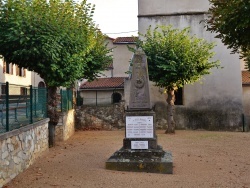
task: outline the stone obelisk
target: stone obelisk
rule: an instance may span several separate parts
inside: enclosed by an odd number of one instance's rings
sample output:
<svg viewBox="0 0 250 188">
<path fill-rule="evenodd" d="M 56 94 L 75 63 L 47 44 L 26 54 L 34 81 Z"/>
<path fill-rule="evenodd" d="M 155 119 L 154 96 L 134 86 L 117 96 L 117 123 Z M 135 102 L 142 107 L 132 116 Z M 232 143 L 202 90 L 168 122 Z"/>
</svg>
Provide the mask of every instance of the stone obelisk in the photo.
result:
<svg viewBox="0 0 250 188">
<path fill-rule="evenodd" d="M 130 91 L 130 96 L 128 109 L 132 111 L 139 110 L 151 110 L 150 94 L 149 89 L 149 82 L 147 66 L 147 58 L 145 54 L 141 51 L 137 51 L 133 56 L 132 61 L 132 73 Z"/>
<path fill-rule="evenodd" d="M 171 152 L 164 151 L 161 146 L 157 145 L 157 137 L 155 131 L 155 114 L 151 107 L 149 87 L 149 80 L 147 66 L 147 58 L 145 54 L 141 50 L 137 50 L 134 54 L 132 60 L 132 71 L 129 104 L 126 111 L 126 121 L 125 137 L 123 140 L 123 147 L 117 151 L 107 160 L 106 164 L 106 168 L 111 170 L 126 171 L 147 172 L 158 173 L 173 174 L 173 167 L 172 156 Z"/>
</svg>

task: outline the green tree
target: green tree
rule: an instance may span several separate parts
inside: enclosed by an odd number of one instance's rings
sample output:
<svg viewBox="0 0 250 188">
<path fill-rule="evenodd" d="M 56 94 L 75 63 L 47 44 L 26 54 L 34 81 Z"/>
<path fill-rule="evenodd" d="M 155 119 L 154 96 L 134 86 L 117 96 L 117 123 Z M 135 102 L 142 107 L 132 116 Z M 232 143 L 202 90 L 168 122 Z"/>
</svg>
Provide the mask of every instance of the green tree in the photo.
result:
<svg viewBox="0 0 250 188">
<path fill-rule="evenodd" d="M 48 115 L 50 119 L 49 126 L 50 134 L 50 146 L 54 146 L 54 133 L 55 125 L 58 123 L 59 117 L 57 110 L 56 90 L 58 86 L 71 87 L 77 79 L 84 78 L 92 79 L 110 63 L 111 57 L 107 55 L 110 51 L 105 44 L 105 38 L 102 34 L 96 27 L 92 19 L 95 7 L 85 1 L 77 3 L 72 0 L 63 1 L 61 0 L 0 0 L 0 54 L 4 56 L 6 62 L 13 63 L 32 71 L 37 72 L 44 80 L 48 88 Z"/>
<path fill-rule="evenodd" d="M 209 14 L 208 19 L 205 20 L 206 24 L 207 30 L 216 33 L 216 37 L 221 39 L 224 44 L 228 46 L 228 48 L 232 49 L 232 53 L 241 53 L 243 58 L 245 59 L 250 70 L 250 0 L 229 0 L 231 1 L 223 0 L 209 0 L 211 6 L 209 9 Z"/>
<path fill-rule="evenodd" d="M 149 26 L 146 35 L 141 35 L 141 39 L 138 42 L 138 47 L 142 48 L 146 54 L 148 59 L 148 63 L 149 79 L 154 82 L 158 86 L 164 88 L 167 93 L 168 113 L 168 119 L 167 117 L 168 127 L 165 133 L 174 133 L 175 129 L 175 124 L 173 116 L 175 96 L 174 91 L 179 88 L 183 87 L 186 84 L 192 83 L 201 79 L 203 75 L 210 74 L 210 70 L 214 67 L 219 67 L 219 61 L 210 61 L 214 54 L 211 50 L 213 49 L 214 45 L 213 43 L 209 43 L 203 39 L 198 38 L 194 36 L 190 36 L 189 27 L 182 30 L 172 28 L 172 26 L 160 26 L 152 30 Z"/>
</svg>

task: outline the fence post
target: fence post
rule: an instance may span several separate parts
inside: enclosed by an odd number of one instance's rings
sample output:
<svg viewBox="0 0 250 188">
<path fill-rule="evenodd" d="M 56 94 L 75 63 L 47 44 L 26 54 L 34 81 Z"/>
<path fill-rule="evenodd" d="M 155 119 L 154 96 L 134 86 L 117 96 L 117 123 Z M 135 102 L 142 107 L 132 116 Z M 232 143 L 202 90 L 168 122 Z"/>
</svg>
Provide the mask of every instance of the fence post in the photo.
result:
<svg viewBox="0 0 250 188">
<path fill-rule="evenodd" d="M 7 132 L 10 131 L 9 122 L 9 82 L 6 82 L 5 88 L 6 92 L 5 98 L 6 104 L 6 130 Z"/>
<path fill-rule="evenodd" d="M 69 91 L 71 90 L 67 89 L 67 110 L 68 112 L 70 107 L 69 104 L 70 106 L 70 102 L 69 99 L 70 101 L 69 95 Z"/>
<path fill-rule="evenodd" d="M 30 124 L 34 123 L 33 122 L 33 89 L 31 84 L 30 86 Z"/>
<path fill-rule="evenodd" d="M 63 112 L 63 102 L 62 89 L 60 89 L 60 93 L 61 103 L 61 112 Z"/>
<path fill-rule="evenodd" d="M 74 103 L 74 92 L 72 88 L 70 91 L 70 99 L 71 97 L 70 106 L 71 104 L 70 109 L 73 109 Z"/>
<path fill-rule="evenodd" d="M 68 110 L 71 110 L 73 107 L 73 89 L 68 89 Z"/>
<path fill-rule="evenodd" d="M 39 90 L 35 89 L 34 90 L 34 98 L 33 103 L 34 101 L 34 106 L 35 118 L 37 115 L 37 91 Z M 33 89 L 33 88 L 32 87 L 32 89 Z"/>
</svg>

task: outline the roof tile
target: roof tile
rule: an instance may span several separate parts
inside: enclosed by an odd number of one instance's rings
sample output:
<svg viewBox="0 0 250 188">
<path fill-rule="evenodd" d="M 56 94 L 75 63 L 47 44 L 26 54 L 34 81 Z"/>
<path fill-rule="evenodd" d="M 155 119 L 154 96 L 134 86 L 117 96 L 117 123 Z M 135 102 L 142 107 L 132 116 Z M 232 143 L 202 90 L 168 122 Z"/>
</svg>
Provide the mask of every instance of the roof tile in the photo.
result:
<svg viewBox="0 0 250 188">
<path fill-rule="evenodd" d="M 249 84 L 250 86 L 250 72 L 248 71 L 242 71 L 242 84 L 244 84 L 248 85 Z"/>
<path fill-rule="evenodd" d="M 86 82 L 83 83 L 80 87 L 80 89 L 84 90 L 85 89 L 96 89 L 119 88 L 124 88 L 124 81 L 126 77 L 113 77 L 111 78 L 99 78 L 91 82 L 86 81 Z"/>
<path fill-rule="evenodd" d="M 135 43 L 138 38 L 139 37 L 117 37 L 113 42 L 114 44 L 125 43 Z"/>
</svg>

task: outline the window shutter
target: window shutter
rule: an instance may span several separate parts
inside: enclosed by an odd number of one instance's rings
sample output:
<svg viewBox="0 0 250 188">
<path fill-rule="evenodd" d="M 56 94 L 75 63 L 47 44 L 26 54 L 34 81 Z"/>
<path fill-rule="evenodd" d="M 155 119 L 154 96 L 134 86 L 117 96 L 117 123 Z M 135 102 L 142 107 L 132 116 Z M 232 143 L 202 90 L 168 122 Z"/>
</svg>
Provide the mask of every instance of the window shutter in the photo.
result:
<svg viewBox="0 0 250 188">
<path fill-rule="evenodd" d="M 4 60 L 3 65 L 3 73 L 6 73 L 6 62 Z"/>
<path fill-rule="evenodd" d="M 16 76 L 20 75 L 19 74 L 19 68 L 17 64 L 16 66 Z"/>
<path fill-rule="evenodd" d="M 11 65 L 11 69 L 10 67 L 11 73 L 9 73 L 13 75 L 14 70 L 13 66 L 14 67 L 12 63 L 9 65 Z"/>
</svg>

